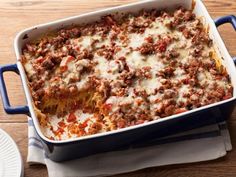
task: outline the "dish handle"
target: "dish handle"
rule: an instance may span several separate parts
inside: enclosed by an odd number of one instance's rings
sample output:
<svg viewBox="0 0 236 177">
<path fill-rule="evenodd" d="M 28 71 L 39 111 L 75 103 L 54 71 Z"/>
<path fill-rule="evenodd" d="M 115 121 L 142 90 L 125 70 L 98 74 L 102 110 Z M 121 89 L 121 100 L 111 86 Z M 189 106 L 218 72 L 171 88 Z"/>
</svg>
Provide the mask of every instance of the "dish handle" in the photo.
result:
<svg viewBox="0 0 236 177">
<path fill-rule="evenodd" d="M 227 15 L 229 16 L 224 16 L 219 18 L 215 20 L 215 23 L 216 27 L 217 27 L 223 24 L 227 23 L 231 23 L 235 30 L 236 32 L 236 16 L 234 15 Z M 233 60 L 236 65 L 236 57 L 232 57 Z"/>
<path fill-rule="evenodd" d="M 3 73 L 7 71 L 11 71 L 16 73 L 19 74 L 19 72 L 18 68 L 16 64 L 9 64 L 11 65 L 0 66 L 0 92 L 2 99 L 4 109 L 6 113 L 11 114 L 27 114 L 29 113 L 29 109 L 28 106 L 20 106 L 12 107 L 10 104 L 9 100 L 5 83 L 3 76 Z"/>
</svg>

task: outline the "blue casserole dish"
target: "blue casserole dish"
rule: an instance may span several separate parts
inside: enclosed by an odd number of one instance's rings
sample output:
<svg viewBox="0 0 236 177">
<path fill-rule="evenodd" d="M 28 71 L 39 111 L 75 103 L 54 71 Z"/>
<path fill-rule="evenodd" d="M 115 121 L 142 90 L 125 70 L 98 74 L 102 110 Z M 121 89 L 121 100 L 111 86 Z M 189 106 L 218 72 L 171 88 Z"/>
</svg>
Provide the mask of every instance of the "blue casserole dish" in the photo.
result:
<svg viewBox="0 0 236 177">
<path fill-rule="evenodd" d="M 24 30 L 17 35 L 14 42 L 15 51 L 17 60 L 16 64 L 6 65 L 0 67 L 0 88 L 4 109 L 9 114 L 25 114 L 32 117 L 35 129 L 43 144 L 45 152 L 50 159 L 56 161 L 62 161 L 69 160 L 103 152 L 115 150 L 148 141 L 154 138 L 166 136 L 171 134 L 205 125 L 226 120 L 231 114 L 234 107 L 236 96 L 236 72 L 234 64 L 236 62 L 236 58 L 231 58 L 216 28 L 221 25 L 227 23 L 231 23 L 236 31 L 236 17 L 232 15 L 223 17 L 213 21 L 202 2 L 199 0 L 194 1 L 190 0 L 150 0 L 148 1 L 140 2 L 93 12 L 36 26 Z M 224 59 L 226 64 L 226 68 L 231 78 L 234 89 L 232 98 L 219 102 L 205 106 L 196 109 L 143 124 L 117 130 L 74 139 L 60 141 L 50 140 L 42 134 L 39 123 L 33 108 L 33 103 L 27 83 L 27 78 L 20 59 L 22 48 L 25 43 L 48 31 L 56 29 L 73 24 L 86 23 L 98 20 L 102 16 L 109 14 L 114 14 L 117 12 L 136 12 L 142 9 L 152 9 L 175 8 L 179 6 L 183 6 L 187 9 L 191 9 L 194 3 L 194 12 L 198 16 L 203 16 L 205 24 L 209 26 L 209 33 L 215 45 Z M 3 77 L 3 73 L 7 71 L 12 71 L 20 75 L 27 100 L 28 106 L 13 107 L 10 105 L 5 84 Z"/>
</svg>

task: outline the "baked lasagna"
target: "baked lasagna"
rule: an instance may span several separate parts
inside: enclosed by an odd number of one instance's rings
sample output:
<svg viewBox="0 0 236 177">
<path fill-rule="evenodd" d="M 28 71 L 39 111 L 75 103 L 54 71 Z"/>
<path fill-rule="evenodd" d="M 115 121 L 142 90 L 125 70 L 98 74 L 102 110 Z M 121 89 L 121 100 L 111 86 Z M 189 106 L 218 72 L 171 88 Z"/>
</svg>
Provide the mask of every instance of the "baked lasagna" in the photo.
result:
<svg viewBox="0 0 236 177">
<path fill-rule="evenodd" d="M 111 131 L 152 121 L 231 98 L 233 90 L 232 84 L 224 66 L 224 61 L 218 54 L 208 33 L 208 29 L 203 25 L 201 17 L 197 17 L 191 10 L 180 8 L 172 11 L 143 10 L 136 14 L 130 13 L 119 15 L 107 15 L 95 22 L 78 26 L 71 26 L 43 36 L 33 42 L 27 43 L 23 49 L 21 61 L 27 74 L 28 82 L 34 103 L 34 108 L 42 130 L 45 136 L 53 140 L 62 140 Z"/>
</svg>

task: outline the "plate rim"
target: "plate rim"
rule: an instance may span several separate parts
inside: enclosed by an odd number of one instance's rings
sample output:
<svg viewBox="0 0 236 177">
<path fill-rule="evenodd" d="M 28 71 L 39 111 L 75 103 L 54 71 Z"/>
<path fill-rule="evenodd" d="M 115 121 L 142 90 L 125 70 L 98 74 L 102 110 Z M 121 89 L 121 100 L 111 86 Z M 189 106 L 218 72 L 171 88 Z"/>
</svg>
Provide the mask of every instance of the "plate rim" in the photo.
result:
<svg viewBox="0 0 236 177">
<path fill-rule="evenodd" d="M 7 138 L 11 144 L 11 147 L 14 148 L 14 152 L 15 150 L 17 157 L 18 155 L 17 159 L 18 159 L 20 163 L 19 166 L 20 164 L 19 168 L 20 166 L 19 171 L 19 175 L 17 172 L 16 176 L 23 177 L 24 175 L 24 171 L 23 160 L 18 146 L 14 140 L 6 131 L 1 128 L 0 129 L 0 134 L 1 134 Z"/>
</svg>

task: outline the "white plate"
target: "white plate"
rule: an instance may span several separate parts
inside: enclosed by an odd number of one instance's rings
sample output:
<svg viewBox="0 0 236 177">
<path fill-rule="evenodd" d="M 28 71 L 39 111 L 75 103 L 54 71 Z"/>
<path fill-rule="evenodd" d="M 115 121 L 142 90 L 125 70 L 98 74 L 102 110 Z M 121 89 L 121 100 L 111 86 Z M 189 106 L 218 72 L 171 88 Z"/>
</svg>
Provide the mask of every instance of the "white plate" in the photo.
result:
<svg viewBox="0 0 236 177">
<path fill-rule="evenodd" d="M 6 132 L 1 129 L 0 130 L 0 177 L 19 177 L 23 176 L 23 168 L 22 159 L 19 151 L 17 146 L 14 141 Z"/>
</svg>

